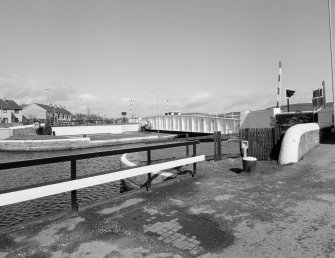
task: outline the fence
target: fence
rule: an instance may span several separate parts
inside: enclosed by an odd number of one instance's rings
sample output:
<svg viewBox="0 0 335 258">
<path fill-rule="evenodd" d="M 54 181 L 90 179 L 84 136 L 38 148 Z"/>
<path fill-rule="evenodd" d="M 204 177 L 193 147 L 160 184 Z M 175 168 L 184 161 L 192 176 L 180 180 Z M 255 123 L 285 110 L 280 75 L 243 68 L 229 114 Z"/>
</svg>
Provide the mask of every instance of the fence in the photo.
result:
<svg viewBox="0 0 335 258">
<path fill-rule="evenodd" d="M 179 138 L 187 140 L 197 140 L 201 142 L 213 142 L 214 144 L 213 155 L 206 153 L 206 159 L 209 160 L 214 159 L 214 161 L 217 161 L 222 159 L 222 157 L 236 157 L 240 156 L 240 150 L 236 148 L 236 144 L 235 144 L 232 149 L 229 143 L 239 141 L 239 133 L 226 134 L 222 134 L 219 130 L 218 132 L 214 132 L 214 134 L 202 135 L 191 134 L 191 136 L 189 133 L 185 134 L 179 134 L 178 137 Z M 229 152 L 224 152 L 228 150 L 227 148 L 231 148 Z M 188 147 L 186 147 L 186 153 L 188 153 Z M 225 149 L 223 150 L 222 146 L 225 146 Z"/>
<path fill-rule="evenodd" d="M 223 134 L 219 131 L 209 135 L 201 136 L 190 136 L 186 133 L 186 139 L 198 140 L 202 142 L 207 141 L 213 142 L 214 148 L 213 155 L 206 155 L 206 159 L 214 159 L 214 161 L 218 161 L 222 159 L 222 157 L 229 155 L 232 157 L 236 157 L 242 155 L 240 147 L 236 151 L 236 144 L 232 150 L 230 151 L 234 151 L 234 155 L 231 153 L 224 153 L 223 148 L 224 143 L 229 149 L 229 143 L 233 141 L 240 141 L 245 140 L 249 142 L 249 146 L 247 152 L 248 156 L 256 157 L 259 160 L 277 160 L 279 155 L 280 147 L 281 142 L 283 134 L 289 127 L 277 127 L 273 128 L 251 128 L 241 129 L 239 133 L 231 134 Z M 179 135 L 183 137 L 185 135 Z"/>
<path fill-rule="evenodd" d="M 75 120 L 73 121 L 58 121 L 54 123 L 55 128 L 56 127 L 73 126 L 83 126 L 108 125 L 112 125 L 131 124 L 138 124 L 132 121 L 114 120 Z M 53 124 L 53 122 L 50 123 Z"/>
<path fill-rule="evenodd" d="M 248 156 L 256 157 L 258 160 L 262 160 L 277 159 L 279 154 L 282 136 L 285 131 L 286 130 L 281 128 L 275 127 L 277 128 L 249 128 L 240 130 L 240 140 L 245 140 L 249 142 L 248 152 Z"/>
<path fill-rule="evenodd" d="M 0 207 L 6 205 L 48 196 L 65 192 L 71 191 L 71 206 L 73 211 L 78 211 L 77 192 L 76 190 L 88 187 L 115 181 L 122 179 L 139 175 L 147 174 L 148 178 L 146 186 L 148 192 L 151 186 L 151 182 L 159 171 L 189 164 L 193 164 L 192 178 L 196 173 L 196 162 L 205 160 L 204 155 L 196 156 L 196 146 L 200 141 L 187 141 L 182 142 L 153 145 L 115 150 L 71 155 L 46 158 L 0 163 L 0 170 L 9 169 L 32 166 L 69 161 L 71 162 L 71 175 L 70 179 L 59 180 L 46 183 L 32 185 L 4 190 L 0 192 Z M 147 151 L 147 166 L 140 166 L 130 169 L 125 169 L 101 172 L 85 176 L 77 177 L 76 170 L 76 161 L 78 160 L 129 153 L 141 152 Z M 193 145 L 193 153 L 192 157 L 184 158 L 166 162 L 151 165 L 151 151 L 160 149 L 177 147 Z M 151 173 L 155 174 L 152 177 Z"/>
</svg>

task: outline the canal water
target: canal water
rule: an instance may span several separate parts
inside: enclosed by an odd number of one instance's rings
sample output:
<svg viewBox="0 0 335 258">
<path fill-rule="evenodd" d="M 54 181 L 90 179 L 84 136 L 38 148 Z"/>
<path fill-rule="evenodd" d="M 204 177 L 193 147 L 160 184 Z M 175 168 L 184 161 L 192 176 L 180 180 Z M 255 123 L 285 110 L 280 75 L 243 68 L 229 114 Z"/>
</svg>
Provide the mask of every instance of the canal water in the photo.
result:
<svg viewBox="0 0 335 258">
<path fill-rule="evenodd" d="M 71 210 L 71 200 L 70 193 L 64 193 L 15 204 L 1 207 L 0 212 L 0 231 L 2 227 L 18 224 L 25 221 L 61 211 L 67 210 Z M 0 190 L 4 190 L 12 188 L 57 180 L 70 178 L 70 162 L 58 163 L 6 170 L 0 170 Z M 142 146 L 146 144 L 129 144 L 131 145 L 108 146 L 104 147 L 75 150 L 44 152 L 0 152 L 0 163 L 22 160 L 57 156 L 102 151 Z M 78 204 L 80 205 L 93 203 L 110 198 L 120 193 L 120 182 L 114 182 L 96 186 L 77 190 Z M 110 170 L 119 169 L 121 155 L 114 155 L 77 161 L 77 176 L 88 175 L 103 171 Z M 168 158 L 177 158 L 185 155 L 185 147 L 180 147 L 153 151 L 152 156 L 152 160 L 162 160 Z M 202 143 L 197 146 L 197 154 L 213 155 L 213 143 Z M 146 152 L 132 154 L 127 157 L 145 163 L 146 159 Z M 238 144 L 231 143 L 230 148 L 223 147 L 223 153 L 230 154 L 239 152 Z M 192 147 L 190 147 L 190 153 L 192 154 Z"/>
<path fill-rule="evenodd" d="M 29 201 L 1 207 L 0 212 L 0 228 L 6 226 L 14 225 L 27 220 L 36 218 L 60 211 L 71 209 L 71 203 L 70 192 Z M 70 166 L 70 162 L 57 163 L 21 168 L 4 170 L 0 170 L 0 190 L 4 190 L 17 187 L 40 183 L 48 182 L 61 179 L 69 179 L 71 171 Z M 126 148 L 127 146 L 118 146 L 93 148 L 78 150 L 57 151 L 47 152 L 0 152 L 0 163 L 6 162 L 56 156 L 108 150 Z M 103 171 L 116 169 L 120 168 L 120 154 L 113 156 L 108 156 L 77 161 L 77 176 L 92 174 Z M 114 195 L 118 194 L 120 190 L 119 185 L 119 181 L 83 189 L 77 191 L 79 205 L 93 203 L 99 200 L 110 198 Z"/>
</svg>

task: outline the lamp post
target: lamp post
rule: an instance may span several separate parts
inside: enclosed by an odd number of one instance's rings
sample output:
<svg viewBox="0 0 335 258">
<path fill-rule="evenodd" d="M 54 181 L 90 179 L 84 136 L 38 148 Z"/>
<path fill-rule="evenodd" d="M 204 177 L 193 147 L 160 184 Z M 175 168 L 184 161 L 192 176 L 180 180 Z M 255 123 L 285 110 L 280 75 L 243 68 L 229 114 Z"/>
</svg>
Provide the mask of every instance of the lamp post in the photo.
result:
<svg viewBox="0 0 335 258">
<path fill-rule="evenodd" d="M 110 118 L 111 118 L 111 94 L 109 94 L 108 97 L 108 108 L 107 117 Z"/>
<path fill-rule="evenodd" d="M 51 102 L 50 103 L 51 110 L 53 107 L 53 125 L 55 125 L 55 105 L 56 107 L 55 101 L 53 106 Z M 44 89 L 47 91 L 51 91 L 53 89 L 48 88 Z"/>
<path fill-rule="evenodd" d="M 56 104 L 54 103 L 55 104 L 50 103 L 50 105 L 53 110 L 53 125 L 55 125 L 55 110 Z"/>
<path fill-rule="evenodd" d="M 332 87 L 333 105 L 333 127 L 335 127 L 334 125 L 335 123 L 335 106 L 334 89 L 334 84 L 333 67 L 333 46 L 332 29 L 332 22 L 331 5 L 331 0 L 328 0 L 328 4 L 329 22 L 329 33 L 330 47 L 330 51 L 331 57 L 330 55 L 331 67 L 331 77 Z"/>
<path fill-rule="evenodd" d="M 158 109 L 158 95 L 157 91 L 153 90 L 149 91 L 156 94 L 156 109 L 157 123 L 157 128 L 159 134 L 159 124 Z"/>
<path fill-rule="evenodd" d="M 76 100 L 76 108 L 79 108 L 78 104 L 78 100 L 81 101 L 83 100 L 79 97 L 77 97 Z M 78 112 L 77 110 L 76 116 L 76 120 L 78 120 Z"/>
</svg>

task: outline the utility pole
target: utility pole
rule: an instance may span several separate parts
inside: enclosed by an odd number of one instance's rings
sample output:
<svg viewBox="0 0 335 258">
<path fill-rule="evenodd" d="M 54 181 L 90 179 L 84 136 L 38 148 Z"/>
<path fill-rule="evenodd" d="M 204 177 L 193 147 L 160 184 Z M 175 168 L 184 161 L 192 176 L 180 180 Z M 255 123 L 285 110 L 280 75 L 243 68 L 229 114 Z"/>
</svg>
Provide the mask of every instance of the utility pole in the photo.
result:
<svg viewBox="0 0 335 258">
<path fill-rule="evenodd" d="M 329 22 L 330 44 L 330 51 L 331 57 L 330 55 L 331 67 L 331 76 L 332 88 L 333 106 L 333 126 L 334 128 L 334 123 L 335 109 L 335 105 L 334 88 L 334 84 L 333 67 L 333 46 L 332 29 L 332 22 L 331 5 L 331 0 L 328 0 L 328 8 L 329 18 Z"/>
</svg>

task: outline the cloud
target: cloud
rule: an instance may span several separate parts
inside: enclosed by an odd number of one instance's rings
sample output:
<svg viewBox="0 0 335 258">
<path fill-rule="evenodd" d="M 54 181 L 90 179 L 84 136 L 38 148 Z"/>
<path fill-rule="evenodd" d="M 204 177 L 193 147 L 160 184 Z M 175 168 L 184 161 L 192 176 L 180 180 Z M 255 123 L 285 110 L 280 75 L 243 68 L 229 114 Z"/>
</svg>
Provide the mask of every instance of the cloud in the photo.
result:
<svg viewBox="0 0 335 258">
<path fill-rule="evenodd" d="M 196 112 L 216 114 L 221 113 L 225 113 L 235 111 L 256 110 L 263 109 L 267 108 L 276 104 L 276 98 L 275 94 L 269 91 L 260 93 L 256 91 L 248 90 L 242 91 L 218 92 L 214 95 L 206 91 L 196 93 L 187 97 L 181 98 L 174 100 L 169 101 L 170 110 L 185 112 Z"/>
<path fill-rule="evenodd" d="M 77 90 L 74 84 L 69 80 L 61 78 L 52 80 L 43 78 L 24 77 L 16 75 L 11 75 L 7 76 L 0 76 L 0 98 L 6 97 L 7 99 L 11 99 L 15 100 L 18 104 L 28 104 L 36 102 L 39 103 L 47 103 L 61 101 L 67 101 L 71 99 L 73 95 Z"/>
<path fill-rule="evenodd" d="M 90 102 L 94 102 L 99 100 L 99 98 L 95 96 L 88 93 L 83 93 L 85 94 L 80 94 L 78 97 L 79 100 L 81 101 Z"/>
<path fill-rule="evenodd" d="M 106 108 L 107 104 L 102 107 L 102 104 L 100 98 L 89 93 L 83 93 L 79 94 L 77 86 L 72 81 L 63 78 L 49 79 L 38 77 L 26 77 L 15 75 L 0 76 L 0 98 L 6 97 L 5 98 L 14 100 L 19 104 L 23 104 L 40 103 L 44 104 L 55 103 L 66 107 L 71 113 L 85 113 L 89 110 L 93 113 L 101 111 Z"/>
<path fill-rule="evenodd" d="M 198 92 L 194 94 L 189 96 L 185 96 L 178 98 L 169 100 L 169 110 L 171 111 L 192 112 L 207 112 L 204 110 L 208 110 L 212 106 L 212 102 L 215 98 L 209 92 L 205 91 L 203 92 Z"/>
</svg>

